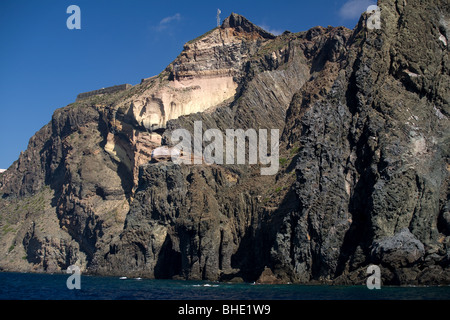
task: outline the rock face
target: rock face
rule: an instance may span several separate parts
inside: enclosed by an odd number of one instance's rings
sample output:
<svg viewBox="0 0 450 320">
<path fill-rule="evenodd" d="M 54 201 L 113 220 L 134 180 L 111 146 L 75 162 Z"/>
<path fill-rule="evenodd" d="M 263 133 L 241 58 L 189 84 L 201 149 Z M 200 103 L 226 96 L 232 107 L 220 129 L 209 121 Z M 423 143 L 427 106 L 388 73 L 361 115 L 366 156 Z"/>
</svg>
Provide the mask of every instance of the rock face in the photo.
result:
<svg viewBox="0 0 450 320">
<path fill-rule="evenodd" d="M 206 34 L 185 44 L 183 52 L 166 68 L 165 72 L 171 81 L 155 83 L 155 77 L 145 81 L 153 81 L 153 88 L 133 101 L 129 111 L 136 122 L 148 129 L 154 130 L 165 128 L 167 121 L 188 114 L 205 111 L 235 96 L 239 85 L 243 80 L 245 73 L 243 69 L 244 65 L 255 52 L 274 36 L 255 26 L 242 16 L 233 14 L 226 19 L 221 27 L 213 29 Z"/>
<path fill-rule="evenodd" d="M 383 264 L 388 265 L 394 268 L 405 267 L 414 264 L 422 258 L 425 252 L 424 245 L 418 240 L 414 236 L 407 228 L 405 228 L 391 237 L 387 237 L 373 243 L 372 250 L 372 254 L 376 260 Z"/>
<path fill-rule="evenodd" d="M 449 121 L 450 77 L 448 47 L 450 8 L 446 1 L 411 1 L 379 1 L 382 29 L 371 29 L 366 26 L 369 17 L 364 13 L 355 29 L 315 27 L 308 31 L 274 36 L 234 13 L 221 26 L 186 44 L 182 53 L 161 75 L 145 79 L 138 85 L 122 91 L 87 98 L 56 111 L 51 122 L 30 139 L 29 147 L 7 171 L 0 175 L 1 206 L 0 269 L 55 272 L 77 263 L 84 272 L 109 275 L 233 281 L 363 284 L 366 279 L 365 269 L 372 264 L 380 265 L 383 284 L 450 284 Z M 162 145 L 172 146 L 171 133 L 180 127 L 193 133 L 195 121 L 202 121 L 203 129 L 280 129 L 279 172 L 272 176 L 261 176 L 260 165 L 184 165 L 168 161 L 150 162 L 152 151 Z"/>
</svg>

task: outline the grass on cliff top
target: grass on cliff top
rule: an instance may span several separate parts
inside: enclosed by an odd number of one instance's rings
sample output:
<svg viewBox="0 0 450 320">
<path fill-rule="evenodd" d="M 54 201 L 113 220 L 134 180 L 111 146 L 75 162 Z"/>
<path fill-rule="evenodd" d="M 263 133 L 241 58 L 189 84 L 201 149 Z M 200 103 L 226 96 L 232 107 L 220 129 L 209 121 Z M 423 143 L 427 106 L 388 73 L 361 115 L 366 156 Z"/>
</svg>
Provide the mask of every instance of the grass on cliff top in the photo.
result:
<svg viewBox="0 0 450 320">
<path fill-rule="evenodd" d="M 261 58 L 267 55 L 280 50 L 288 46 L 289 42 L 295 40 L 305 33 L 304 32 L 292 33 L 287 32 L 271 40 L 270 40 L 263 46 L 258 50 L 252 58 L 254 59 Z"/>
<path fill-rule="evenodd" d="M 220 27 L 216 27 L 199 36 L 198 37 L 187 42 L 186 44 L 191 44 L 207 36 Z"/>
<path fill-rule="evenodd" d="M 164 69 L 160 74 L 156 76 L 153 80 L 140 83 L 131 87 L 127 89 L 115 92 L 96 95 L 68 104 L 67 107 L 90 107 L 94 106 L 113 107 L 117 106 L 120 108 L 124 109 L 128 108 L 129 104 L 129 99 L 134 96 L 138 96 L 142 95 L 145 91 L 157 85 L 164 85 L 168 80 L 170 72 Z"/>
<path fill-rule="evenodd" d="M 106 94 L 95 95 L 69 104 L 67 107 L 88 107 L 96 105 L 110 105 L 116 101 L 118 100 L 118 93 L 122 93 L 123 95 L 123 92 L 118 92 L 114 93 Z M 124 92 L 128 91 L 129 90 L 124 90 Z"/>
</svg>

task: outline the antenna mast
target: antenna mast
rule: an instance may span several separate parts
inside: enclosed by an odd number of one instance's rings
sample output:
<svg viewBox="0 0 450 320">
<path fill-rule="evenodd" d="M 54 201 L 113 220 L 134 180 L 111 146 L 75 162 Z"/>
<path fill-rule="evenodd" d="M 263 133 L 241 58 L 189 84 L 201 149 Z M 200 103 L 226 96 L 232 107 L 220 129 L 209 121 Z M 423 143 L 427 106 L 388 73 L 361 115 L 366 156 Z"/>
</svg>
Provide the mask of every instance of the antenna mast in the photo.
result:
<svg viewBox="0 0 450 320">
<path fill-rule="evenodd" d="M 217 27 L 220 27 L 220 19 L 221 21 L 220 17 L 221 11 L 220 9 L 217 9 Z"/>
</svg>

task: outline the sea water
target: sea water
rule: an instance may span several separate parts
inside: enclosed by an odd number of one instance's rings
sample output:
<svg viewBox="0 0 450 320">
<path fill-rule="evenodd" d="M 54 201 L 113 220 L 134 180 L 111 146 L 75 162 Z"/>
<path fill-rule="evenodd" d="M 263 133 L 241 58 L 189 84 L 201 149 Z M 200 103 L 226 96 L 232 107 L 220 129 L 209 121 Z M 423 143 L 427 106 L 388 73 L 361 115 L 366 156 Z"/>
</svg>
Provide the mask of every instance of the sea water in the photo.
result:
<svg viewBox="0 0 450 320">
<path fill-rule="evenodd" d="M 450 299 L 450 286 L 416 287 L 401 287 L 383 286 L 379 289 L 370 290 L 365 286 L 340 286 L 287 284 L 281 285 L 260 285 L 248 283 L 229 283 L 196 281 L 158 280 L 111 277 L 105 277 L 81 275 L 80 289 L 68 289 L 66 282 L 70 275 L 58 274 L 0 273 L 0 300 L 7 300 L 446 300 Z"/>
</svg>

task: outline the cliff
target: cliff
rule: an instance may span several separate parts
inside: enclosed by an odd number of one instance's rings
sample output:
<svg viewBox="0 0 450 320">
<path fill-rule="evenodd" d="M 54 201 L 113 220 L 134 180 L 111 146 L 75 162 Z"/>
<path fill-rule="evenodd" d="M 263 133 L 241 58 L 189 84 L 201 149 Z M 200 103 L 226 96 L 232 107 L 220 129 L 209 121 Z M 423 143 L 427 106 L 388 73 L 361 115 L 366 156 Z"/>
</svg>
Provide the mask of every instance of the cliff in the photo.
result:
<svg viewBox="0 0 450 320">
<path fill-rule="evenodd" d="M 379 1 L 382 29 L 369 29 L 366 24 L 368 16 L 364 13 L 355 29 L 315 27 L 307 31 L 273 36 L 237 14 L 231 14 L 221 26 L 185 44 L 183 51 L 160 75 L 143 80 L 139 85 L 99 96 L 92 96 L 55 111 L 51 121 L 31 138 L 28 148 L 10 168 L 0 176 L 0 258 L 0 269 L 9 270 L 56 272 L 76 263 L 85 272 L 108 275 L 234 281 L 309 282 L 364 284 L 368 265 L 377 264 L 381 267 L 383 284 L 450 284 L 449 141 L 449 98 L 450 78 L 448 54 L 450 6 L 444 1 L 423 2 L 411 0 L 407 3 L 400 1 Z M 201 121 L 204 129 L 280 129 L 280 170 L 274 176 L 261 176 L 260 165 L 189 165 L 167 162 L 151 163 L 151 153 L 157 146 L 170 145 L 172 131 L 182 128 L 194 132 L 194 121 Z"/>
<path fill-rule="evenodd" d="M 82 100 L 95 95 L 99 95 L 108 94 L 119 91 L 128 89 L 132 86 L 129 84 L 121 84 L 123 85 L 118 85 L 87 92 L 81 93 L 77 95 L 76 101 Z"/>
</svg>

